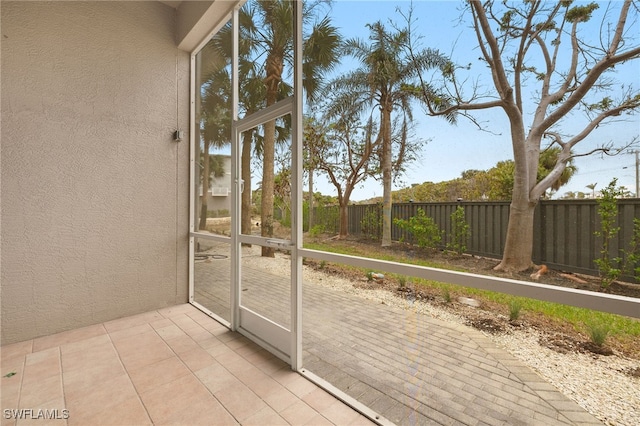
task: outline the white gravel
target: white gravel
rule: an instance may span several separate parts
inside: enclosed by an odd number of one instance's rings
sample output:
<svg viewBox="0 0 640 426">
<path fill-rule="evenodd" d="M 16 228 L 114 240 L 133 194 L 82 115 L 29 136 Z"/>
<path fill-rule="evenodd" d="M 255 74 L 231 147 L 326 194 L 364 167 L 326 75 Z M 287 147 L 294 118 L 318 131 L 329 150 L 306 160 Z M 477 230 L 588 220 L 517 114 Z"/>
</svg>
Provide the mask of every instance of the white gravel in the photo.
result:
<svg viewBox="0 0 640 426">
<path fill-rule="evenodd" d="M 540 333 L 532 329 L 514 330 L 506 334 L 483 333 L 491 340 L 538 373 L 565 395 L 607 425 L 640 426 L 640 378 L 631 377 L 623 372 L 635 368 L 640 368 L 640 361 L 617 356 L 604 356 L 571 352 L 562 354 L 552 350 L 539 344 Z M 354 287 L 352 281 L 303 266 L 303 277 L 306 281 L 388 305 L 428 315 L 441 320 L 465 325 L 465 319 L 461 316 L 439 307 L 420 300 L 410 302 L 389 291 L 381 289 L 366 289 Z M 289 272 L 290 262 L 288 257 L 278 253 L 276 260 L 252 255 L 251 263 L 260 262 L 260 267 L 275 273 Z"/>
</svg>

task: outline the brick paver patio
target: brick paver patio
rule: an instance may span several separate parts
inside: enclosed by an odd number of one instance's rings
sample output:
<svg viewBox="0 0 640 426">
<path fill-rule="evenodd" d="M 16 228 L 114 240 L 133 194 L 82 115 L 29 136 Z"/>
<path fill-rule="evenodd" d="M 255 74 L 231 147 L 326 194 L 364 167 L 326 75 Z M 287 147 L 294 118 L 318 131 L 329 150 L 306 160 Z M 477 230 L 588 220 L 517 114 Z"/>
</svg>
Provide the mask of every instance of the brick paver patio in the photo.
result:
<svg viewBox="0 0 640 426">
<path fill-rule="evenodd" d="M 602 424 L 598 420 L 561 393 L 532 370 L 472 328 L 446 322 L 407 310 L 395 308 L 304 281 L 303 288 L 303 367 L 326 380 L 394 423 L 401 425 L 428 424 L 475 424 L 533 425 Z M 243 275 L 246 280 L 243 300 L 274 319 L 286 318 L 288 275 L 263 271 L 249 250 L 243 259 Z M 221 300 L 228 291 L 228 283 L 214 288 L 206 284 L 214 277 L 220 277 L 228 262 L 221 259 L 199 266 L 201 283 L 196 286 L 196 300 L 206 305 L 208 300 Z"/>
</svg>

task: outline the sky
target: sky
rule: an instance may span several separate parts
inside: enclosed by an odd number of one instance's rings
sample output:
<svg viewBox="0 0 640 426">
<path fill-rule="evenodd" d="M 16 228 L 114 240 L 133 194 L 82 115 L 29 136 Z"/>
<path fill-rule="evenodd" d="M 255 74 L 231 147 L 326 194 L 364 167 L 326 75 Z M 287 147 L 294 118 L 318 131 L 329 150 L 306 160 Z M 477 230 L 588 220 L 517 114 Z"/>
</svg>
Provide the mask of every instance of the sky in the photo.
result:
<svg viewBox="0 0 640 426">
<path fill-rule="evenodd" d="M 501 109 L 476 114 L 478 120 L 484 122 L 487 131 L 482 131 L 463 117 L 454 127 L 441 118 L 426 116 L 419 106 L 413 110 L 417 123 L 416 132 L 420 138 L 429 140 L 420 153 L 420 159 L 411 165 L 394 190 L 416 183 L 445 181 L 459 177 L 463 171 L 471 169 L 488 170 L 500 161 L 513 159 L 508 121 Z M 479 76 L 487 75 L 485 67 L 476 59 L 480 56 L 475 38 L 467 24 L 460 24 L 458 19 L 460 14 L 458 1 L 437 1 L 423 0 L 414 2 L 414 11 L 423 47 L 436 48 L 452 57 L 457 63 L 472 63 L 472 72 Z M 618 177 L 618 185 L 622 185 L 635 192 L 636 167 L 634 153 L 627 153 L 614 157 L 603 158 L 599 155 L 577 158 L 575 162 L 578 170 L 569 184 L 560 189 L 559 196 L 568 191 L 590 193 L 586 185 L 597 183 L 596 191 L 606 186 L 614 177 Z M 411 4 L 407 1 L 350 1 L 338 0 L 333 3 L 331 15 L 334 23 L 344 37 L 367 39 L 368 31 L 365 25 L 379 20 L 386 24 L 391 20 L 401 24 L 403 18 L 395 11 L 398 7 L 406 12 Z M 588 151 L 604 142 L 625 143 L 640 134 L 640 114 L 629 117 L 623 122 L 602 126 L 589 137 L 577 145 L 577 152 Z M 356 189 L 351 198 L 352 202 L 382 196 L 382 183 L 371 179 Z M 637 88 L 640 84 L 640 59 L 618 68 L 618 78 L 632 84 Z M 316 190 L 328 195 L 336 195 L 336 188 L 316 177 Z M 579 116 L 562 125 L 561 130 L 568 133 L 572 131 L 572 124 L 580 120 Z M 353 66 L 353 61 L 344 60 L 343 70 Z M 596 34 L 600 30 L 596 27 L 588 30 Z M 603 4 L 596 14 L 604 11 Z M 488 79 L 485 87 L 490 88 Z"/>
</svg>

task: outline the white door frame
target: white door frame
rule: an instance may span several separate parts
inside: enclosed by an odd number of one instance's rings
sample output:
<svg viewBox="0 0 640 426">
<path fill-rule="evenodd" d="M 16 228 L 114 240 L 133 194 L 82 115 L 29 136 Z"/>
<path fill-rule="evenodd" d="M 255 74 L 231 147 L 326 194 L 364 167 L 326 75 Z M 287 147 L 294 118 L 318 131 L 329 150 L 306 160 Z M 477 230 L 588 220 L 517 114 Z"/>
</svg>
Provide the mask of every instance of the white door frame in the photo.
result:
<svg viewBox="0 0 640 426">
<path fill-rule="evenodd" d="M 231 288 L 230 301 L 232 314 L 230 323 L 223 322 L 232 330 L 240 332 L 268 349 L 291 365 L 295 371 L 302 367 L 302 258 L 299 252 L 302 247 L 302 45 L 302 0 L 293 0 L 294 24 L 294 62 L 293 95 L 251 115 L 238 120 L 239 84 L 238 76 L 239 4 L 233 11 L 191 54 L 191 124 L 196 124 L 196 103 L 199 98 L 196 92 L 197 54 L 217 31 L 231 19 L 233 28 L 232 65 L 232 113 L 231 172 L 233 189 L 231 195 L 231 239 L 207 235 L 207 238 L 222 238 L 231 243 Z M 245 131 L 286 114 L 291 114 L 292 130 L 292 218 L 291 241 L 240 235 L 240 207 L 242 184 L 240 173 L 240 135 Z M 286 247 L 291 253 L 291 288 L 290 295 L 291 317 L 289 331 L 261 315 L 241 307 L 240 287 L 241 279 L 241 242 L 278 247 Z M 199 237 L 194 224 L 195 192 L 195 142 L 195 131 L 190 134 L 191 146 L 190 223 L 189 268 L 189 301 L 194 304 L 193 260 L 195 239 Z"/>
</svg>

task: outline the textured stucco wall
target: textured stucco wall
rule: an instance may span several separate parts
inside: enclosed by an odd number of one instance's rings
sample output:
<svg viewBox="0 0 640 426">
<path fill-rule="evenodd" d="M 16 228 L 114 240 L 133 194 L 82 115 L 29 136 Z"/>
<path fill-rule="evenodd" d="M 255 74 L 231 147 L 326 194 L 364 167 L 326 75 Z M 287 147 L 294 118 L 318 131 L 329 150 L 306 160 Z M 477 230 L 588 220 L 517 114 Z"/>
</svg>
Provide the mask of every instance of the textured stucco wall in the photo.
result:
<svg viewBox="0 0 640 426">
<path fill-rule="evenodd" d="M 1 330 L 3 344 L 32 338 L 187 301 L 188 285 L 188 142 L 172 142 L 172 132 L 178 126 L 188 131 L 189 54 L 175 48 L 175 10 L 159 2 L 0 2 L 1 7 L 1 61 L 2 124 L 0 200 L 1 213 Z"/>
</svg>

